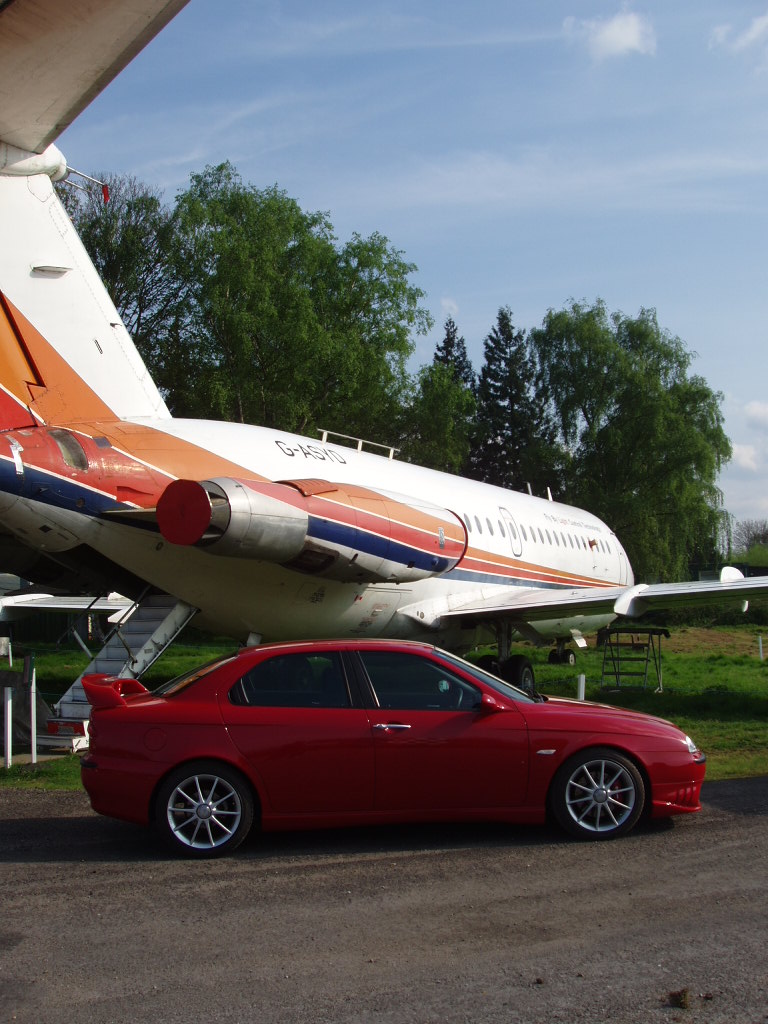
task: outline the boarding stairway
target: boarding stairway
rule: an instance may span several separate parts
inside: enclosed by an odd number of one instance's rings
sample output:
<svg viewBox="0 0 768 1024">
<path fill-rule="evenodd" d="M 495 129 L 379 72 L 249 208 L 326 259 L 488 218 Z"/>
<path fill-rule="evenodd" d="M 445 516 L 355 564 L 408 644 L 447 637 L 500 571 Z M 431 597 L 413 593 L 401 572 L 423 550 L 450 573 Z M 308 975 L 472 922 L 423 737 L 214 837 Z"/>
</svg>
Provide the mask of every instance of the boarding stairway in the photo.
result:
<svg viewBox="0 0 768 1024">
<path fill-rule="evenodd" d="M 85 674 L 100 673 L 122 677 L 138 678 L 153 664 L 182 631 L 198 609 L 165 593 L 148 591 L 123 613 L 101 650 L 55 706 L 55 715 L 48 722 L 49 744 L 71 744 L 74 750 L 87 746 L 87 725 L 90 709 L 82 684 L 82 679 Z"/>
</svg>

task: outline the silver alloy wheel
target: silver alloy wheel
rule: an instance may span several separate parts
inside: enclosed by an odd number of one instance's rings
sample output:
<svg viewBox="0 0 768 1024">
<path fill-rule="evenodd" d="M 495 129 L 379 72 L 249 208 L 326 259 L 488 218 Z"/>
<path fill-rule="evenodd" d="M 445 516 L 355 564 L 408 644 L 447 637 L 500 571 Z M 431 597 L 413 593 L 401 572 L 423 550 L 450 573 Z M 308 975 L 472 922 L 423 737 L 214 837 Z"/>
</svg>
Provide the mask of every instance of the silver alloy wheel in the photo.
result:
<svg viewBox="0 0 768 1024">
<path fill-rule="evenodd" d="M 238 791 L 228 779 L 216 774 L 192 774 L 179 782 L 172 790 L 168 798 L 166 808 L 168 825 L 174 838 L 185 847 L 197 850 L 212 850 L 230 841 L 235 834 L 242 820 L 243 808 Z"/>
<path fill-rule="evenodd" d="M 638 795 L 635 779 L 623 763 L 605 758 L 597 758 L 579 763 L 566 782 L 565 791 L 565 805 L 570 816 L 581 829 L 597 833 L 609 833 L 621 828 L 633 813 Z"/>
</svg>

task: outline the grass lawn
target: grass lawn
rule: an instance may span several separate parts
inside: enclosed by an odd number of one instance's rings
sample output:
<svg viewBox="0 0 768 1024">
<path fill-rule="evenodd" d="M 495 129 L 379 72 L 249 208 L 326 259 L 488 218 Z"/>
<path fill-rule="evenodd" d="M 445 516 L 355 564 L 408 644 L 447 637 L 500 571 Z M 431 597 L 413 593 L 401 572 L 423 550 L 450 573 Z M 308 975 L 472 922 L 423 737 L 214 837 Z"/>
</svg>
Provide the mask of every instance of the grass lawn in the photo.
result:
<svg viewBox="0 0 768 1024">
<path fill-rule="evenodd" d="M 663 692 L 656 692 L 656 676 L 651 668 L 647 688 L 616 686 L 614 678 L 603 682 L 603 652 L 590 637 L 589 649 L 578 652 L 575 667 L 547 663 L 548 649 L 525 649 L 534 664 L 539 690 L 554 696 L 576 697 L 578 674 L 586 675 L 586 699 L 628 707 L 670 719 L 690 734 L 708 756 L 708 780 L 768 774 L 768 630 L 764 639 L 766 660 L 760 661 L 758 641 L 760 626 L 711 628 L 674 627 L 670 639 L 662 639 Z M 41 644 L 35 652 L 38 690 L 50 704 L 54 703 L 86 665 L 86 657 L 78 648 L 59 650 Z M 39 763 L 36 767 L 18 765 L 7 770 L 0 767 L 0 786 L 20 786 L 49 789 L 79 789 L 79 758 L 72 756 Z M 156 664 L 143 680 L 149 689 L 232 648 L 232 644 L 174 645 Z"/>
</svg>

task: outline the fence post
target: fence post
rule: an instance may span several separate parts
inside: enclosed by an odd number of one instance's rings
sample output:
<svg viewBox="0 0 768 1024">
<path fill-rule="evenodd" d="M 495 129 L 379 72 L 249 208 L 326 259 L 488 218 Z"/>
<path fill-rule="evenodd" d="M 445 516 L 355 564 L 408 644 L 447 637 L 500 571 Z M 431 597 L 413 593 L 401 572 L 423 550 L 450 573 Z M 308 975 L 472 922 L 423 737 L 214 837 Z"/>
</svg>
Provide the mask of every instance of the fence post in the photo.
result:
<svg viewBox="0 0 768 1024">
<path fill-rule="evenodd" d="M 763 640 L 762 635 L 758 636 L 759 653 L 760 661 L 764 660 L 763 651 Z"/>
<path fill-rule="evenodd" d="M 580 702 L 585 700 L 585 675 L 579 673 L 577 683 L 577 698 Z"/>
<path fill-rule="evenodd" d="M 4 735 L 4 767 L 9 769 L 12 765 L 12 701 L 13 687 L 4 687 L 4 720 L 5 724 Z"/>
<path fill-rule="evenodd" d="M 31 666 L 31 676 L 29 685 L 30 707 L 30 745 L 31 765 L 37 765 L 37 731 L 36 708 L 36 670 L 35 666 L 34 655 L 32 655 Z"/>
</svg>

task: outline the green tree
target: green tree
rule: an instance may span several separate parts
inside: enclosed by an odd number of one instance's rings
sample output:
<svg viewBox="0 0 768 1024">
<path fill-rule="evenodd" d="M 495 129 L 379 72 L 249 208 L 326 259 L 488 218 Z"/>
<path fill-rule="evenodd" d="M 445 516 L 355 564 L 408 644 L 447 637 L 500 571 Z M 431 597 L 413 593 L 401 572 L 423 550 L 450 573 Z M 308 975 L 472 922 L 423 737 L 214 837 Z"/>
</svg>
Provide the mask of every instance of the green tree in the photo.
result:
<svg viewBox="0 0 768 1024">
<path fill-rule="evenodd" d="M 576 304 L 547 314 L 541 328 L 530 331 L 529 340 L 537 362 L 539 381 L 550 401 L 550 410 L 558 426 L 559 438 L 571 457 L 567 494 L 570 500 L 595 512 L 611 525 L 625 546 L 639 579 L 684 577 L 695 558 L 707 560 L 716 546 L 723 517 L 721 495 L 716 485 L 718 473 L 732 452 L 723 428 L 722 396 L 712 391 L 701 377 L 689 374 L 693 356 L 681 341 L 659 327 L 654 309 L 641 309 L 636 319 L 609 313 L 600 299 L 592 306 Z"/>
<path fill-rule="evenodd" d="M 57 185 L 57 190 L 117 309 L 142 354 L 151 353 L 156 333 L 161 333 L 172 314 L 175 296 L 175 286 L 167 260 L 170 225 L 170 211 L 163 203 L 160 191 L 130 176 L 102 174 L 98 176 L 109 188 L 109 201 L 105 202 L 100 188 L 76 189 L 63 184 Z"/>
<path fill-rule="evenodd" d="M 356 235 L 339 247 L 326 213 L 306 213 L 277 186 L 261 190 L 245 184 L 229 163 L 192 175 L 190 187 L 178 196 L 174 217 L 173 261 L 180 297 L 167 356 L 156 352 L 173 412 L 200 415 L 201 396 L 211 416 L 306 432 L 322 427 L 388 440 L 409 384 L 405 363 L 413 348 L 412 334 L 429 330 L 430 315 L 418 305 L 423 293 L 408 280 L 415 268 L 379 233 L 366 238 Z"/>
<path fill-rule="evenodd" d="M 473 393 L 477 384 L 476 374 L 468 357 L 464 338 L 458 334 L 458 329 L 452 317 L 446 319 L 444 326 L 444 336 L 441 342 L 437 345 L 433 359 L 437 363 L 450 367 L 458 381 Z"/>
<path fill-rule="evenodd" d="M 559 489 L 559 452 L 553 441 L 553 432 L 544 405 L 538 397 L 535 365 L 528 350 L 525 333 L 514 327 L 511 309 L 504 307 L 499 310 L 496 323 L 484 341 L 484 360 L 477 386 L 477 413 L 472 443 L 471 474 L 477 479 L 512 489 L 523 490 L 530 484 L 533 492 L 544 492 L 548 486 L 554 490 Z"/>
<path fill-rule="evenodd" d="M 434 359 L 433 363 L 422 367 L 417 376 L 416 389 L 411 401 L 404 409 L 401 432 L 401 454 L 406 460 L 446 472 L 460 473 L 468 462 L 470 448 L 469 434 L 476 403 L 471 390 L 458 380 L 452 368 Z"/>
</svg>

